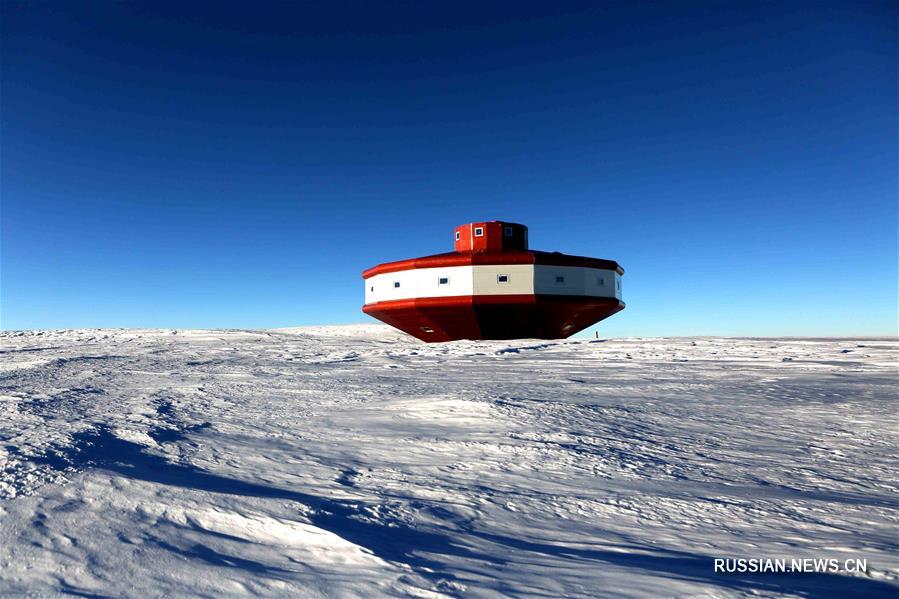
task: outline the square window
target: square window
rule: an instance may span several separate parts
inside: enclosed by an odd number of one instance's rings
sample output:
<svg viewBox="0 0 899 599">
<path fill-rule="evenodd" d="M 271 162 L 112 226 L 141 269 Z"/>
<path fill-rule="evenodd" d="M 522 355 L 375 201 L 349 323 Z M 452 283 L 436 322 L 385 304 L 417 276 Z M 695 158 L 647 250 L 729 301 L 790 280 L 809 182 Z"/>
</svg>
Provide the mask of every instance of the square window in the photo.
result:
<svg viewBox="0 0 899 599">
<path fill-rule="evenodd" d="M 483 228 L 479 227 L 478 227 L 474 229 L 474 235 L 478 237 L 483 236 Z"/>
<path fill-rule="evenodd" d="M 507 274 L 498 274 L 497 277 L 497 283 L 508 283 L 510 279 L 509 275 Z"/>
<path fill-rule="evenodd" d="M 555 282 L 559 284 L 561 284 L 565 282 L 565 277 L 563 276 L 556 276 L 555 278 Z"/>
<path fill-rule="evenodd" d="M 441 285 L 447 285 L 449 282 L 449 278 L 447 277 L 439 277 L 438 280 L 438 284 Z"/>
<path fill-rule="evenodd" d="M 513 228 L 511 227 L 505 227 L 504 230 L 504 236 L 507 237 L 512 237 L 513 235 Z"/>
<path fill-rule="evenodd" d="M 597 281 L 599 286 L 604 286 L 604 278 L 601 277 L 597 279 Z"/>
<path fill-rule="evenodd" d="M 460 240 L 461 236 L 460 232 L 458 231 L 456 231 L 455 234 L 455 240 L 458 241 Z"/>
<path fill-rule="evenodd" d="M 400 282 L 396 281 L 394 283 L 394 288 L 399 288 L 400 286 Z"/>
</svg>

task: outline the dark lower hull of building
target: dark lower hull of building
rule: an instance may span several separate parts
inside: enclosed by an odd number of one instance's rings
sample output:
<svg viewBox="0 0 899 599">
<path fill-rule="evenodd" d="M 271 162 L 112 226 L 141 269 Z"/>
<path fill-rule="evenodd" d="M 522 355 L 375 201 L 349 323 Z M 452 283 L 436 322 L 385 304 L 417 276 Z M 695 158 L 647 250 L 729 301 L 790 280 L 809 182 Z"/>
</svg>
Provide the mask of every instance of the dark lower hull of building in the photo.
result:
<svg viewBox="0 0 899 599">
<path fill-rule="evenodd" d="M 398 300 L 368 304 L 362 308 L 365 313 L 426 342 L 440 342 L 465 339 L 471 340 L 532 338 L 553 339 L 566 338 L 616 313 L 625 307 L 624 303 L 615 298 L 545 295 L 482 295 Z"/>
</svg>

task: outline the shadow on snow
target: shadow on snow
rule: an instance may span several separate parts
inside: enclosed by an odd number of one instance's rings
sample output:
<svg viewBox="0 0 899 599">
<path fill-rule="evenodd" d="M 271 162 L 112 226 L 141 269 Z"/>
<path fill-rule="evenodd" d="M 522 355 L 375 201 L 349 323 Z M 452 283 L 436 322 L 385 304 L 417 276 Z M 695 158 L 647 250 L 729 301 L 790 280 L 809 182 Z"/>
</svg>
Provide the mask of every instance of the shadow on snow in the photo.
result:
<svg viewBox="0 0 899 599">
<path fill-rule="evenodd" d="M 399 521 L 376 521 L 365 518 L 361 511 L 365 504 L 346 500 L 336 500 L 241 480 L 207 472 L 193 466 L 172 463 L 162 457 L 146 452 L 143 446 L 117 437 L 105 428 L 78 434 L 64 458 L 47 456 L 39 461 L 54 467 L 69 465 L 79 468 L 96 467 L 133 479 L 193 490 L 242 496 L 296 501 L 314 509 L 307 517 L 310 523 L 368 550 L 377 557 L 393 563 L 406 564 L 425 577 L 434 580 L 455 580 L 450 567 L 440 561 L 441 555 L 501 565 L 509 561 L 496 556 L 508 554 L 510 550 L 548 556 L 552 558 L 594 562 L 627 568 L 635 568 L 658 576 L 715 585 L 734 590 L 800 594 L 806 596 L 882 596 L 895 594 L 896 588 L 890 584 L 870 579 L 829 574 L 726 574 L 714 573 L 712 556 L 652 547 L 629 547 L 630 552 L 575 548 L 473 530 L 463 530 L 465 534 L 497 546 L 490 554 L 461 544 L 455 531 L 437 532 L 418 529 Z M 160 541 L 160 546 L 179 554 L 215 565 L 237 568 L 263 575 L 272 575 L 277 570 L 255 561 L 220 554 L 200 544 L 185 550 Z M 512 589 L 497 589 L 508 594 Z M 167 430 L 166 440 L 173 439 Z"/>
</svg>

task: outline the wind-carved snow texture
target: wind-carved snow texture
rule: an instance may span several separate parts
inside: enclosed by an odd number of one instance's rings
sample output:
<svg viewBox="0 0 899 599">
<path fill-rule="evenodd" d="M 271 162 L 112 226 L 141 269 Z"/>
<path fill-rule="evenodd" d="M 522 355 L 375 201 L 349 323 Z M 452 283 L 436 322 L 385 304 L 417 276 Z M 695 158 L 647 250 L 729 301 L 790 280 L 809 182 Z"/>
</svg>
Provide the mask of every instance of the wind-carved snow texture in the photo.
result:
<svg viewBox="0 0 899 599">
<path fill-rule="evenodd" d="M 428 346 L 379 325 L 270 331 L 87 330 L 0 334 L 0 594 L 142 597 L 207 596 L 572 596 L 895 595 L 897 591 L 897 349 L 896 339 L 642 339 L 447 343 Z M 866 558 L 868 573 L 724 574 L 713 570 L 713 558 Z"/>
</svg>

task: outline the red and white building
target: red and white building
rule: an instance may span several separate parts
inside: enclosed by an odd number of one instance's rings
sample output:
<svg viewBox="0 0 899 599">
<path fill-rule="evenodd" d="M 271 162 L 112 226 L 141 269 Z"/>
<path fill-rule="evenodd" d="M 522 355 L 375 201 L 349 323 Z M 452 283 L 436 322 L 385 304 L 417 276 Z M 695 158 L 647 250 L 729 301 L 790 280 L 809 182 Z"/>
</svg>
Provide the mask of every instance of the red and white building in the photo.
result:
<svg viewBox="0 0 899 599">
<path fill-rule="evenodd" d="M 493 221 L 465 224 L 454 229 L 455 252 L 380 264 L 362 272 L 365 283 L 365 313 L 427 342 L 434 342 L 464 339 L 565 338 L 623 309 L 621 278 L 624 271 L 615 261 L 529 250 L 527 226 L 513 223 Z"/>
</svg>

